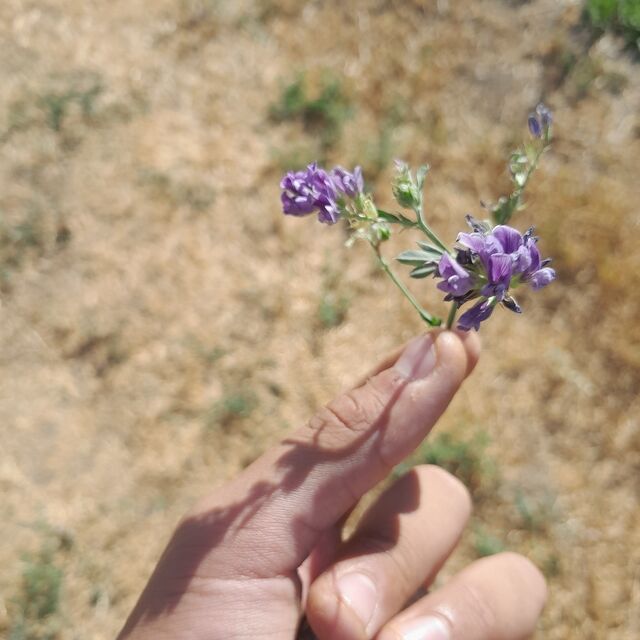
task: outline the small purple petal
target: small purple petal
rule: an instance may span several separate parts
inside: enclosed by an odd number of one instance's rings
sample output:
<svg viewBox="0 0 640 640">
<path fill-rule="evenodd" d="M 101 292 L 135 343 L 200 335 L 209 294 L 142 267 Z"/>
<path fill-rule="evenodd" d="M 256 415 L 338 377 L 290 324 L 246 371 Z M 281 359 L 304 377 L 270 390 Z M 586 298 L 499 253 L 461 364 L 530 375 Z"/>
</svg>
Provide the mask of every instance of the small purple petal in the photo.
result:
<svg viewBox="0 0 640 640">
<path fill-rule="evenodd" d="M 514 261 L 511 256 L 506 254 L 495 254 L 490 257 L 489 279 L 492 284 L 504 284 L 507 288 L 512 277 Z"/>
<path fill-rule="evenodd" d="M 473 287 L 472 279 L 469 273 L 448 254 L 444 254 L 441 258 L 438 265 L 438 274 L 445 280 L 437 285 L 438 289 L 455 297 L 463 296 Z"/>
<path fill-rule="evenodd" d="M 283 191 L 281 196 L 284 214 L 300 216 L 311 213 L 316 209 L 314 191 L 308 179 L 308 169 L 307 171 L 289 172 L 283 178 L 280 184 Z"/>
<path fill-rule="evenodd" d="M 532 263 L 532 257 L 530 248 L 526 246 L 522 246 L 512 255 L 514 260 L 513 271 L 514 275 L 527 273 L 530 271 Z"/>
<path fill-rule="evenodd" d="M 512 227 L 505 225 L 498 225 L 492 231 L 492 235 L 499 241 L 502 246 L 504 253 L 510 254 L 516 252 L 523 244 L 523 237 L 521 233 Z"/>
<path fill-rule="evenodd" d="M 534 239 L 531 239 L 525 247 L 529 254 L 528 265 L 522 272 L 524 280 L 529 279 L 534 273 L 540 269 L 541 265 L 541 258 L 539 250 Z"/>
<path fill-rule="evenodd" d="M 281 200 L 283 208 L 283 212 L 288 215 L 301 216 L 311 213 L 315 210 L 315 202 L 303 196 L 292 196 L 284 192 L 281 195 Z"/>
<path fill-rule="evenodd" d="M 531 285 L 534 290 L 537 290 L 546 286 L 552 282 L 556 277 L 555 270 L 549 267 L 544 268 L 540 269 L 533 274 L 530 279 Z"/>
<path fill-rule="evenodd" d="M 479 253 L 484 250 L 486 243 L 485 236 L 480 233 L 474 233 L 459 233 L 457 238 L 457 242 L 477 253 Z"/>
<path fill-rule="evenodd" d="M 331 199 L 325 196 L 320 196 L 316 202 L 319 209 L 318 216 L 319 221 L 326 224 L 333 224 L 337 223 L 340 217 L 340 211 L 338 205 Z"/>
<path fill-rule="evenodd" d="M 535 114 L 531 114 L 528 119 L 528 127 L 530 132 L 533 137 L 538 138 L 542 138 L 542 127 L 540 122 Z"/>
<path fill-rule="evenodd" d="M 487 301 L 481 301 L 475 305 L 461 316 L 458 321 L 458 328 L 464 331 L 468 331 L 472 329 L 479 330 L 480 324 L 491 316 L 494 306 Z"/>
<path fill-rule="evenodd" d="M 364 185 L 361 167 L 356 167 L 352 174 L 340 166 L 336 166 L 331 173 L 331 177 L 336 185 L 337 189 L 352 199 L 363 192 Z"/>
<path fill-rule="evenodd" d="M 547 129 L 552 125 L 553 119 L 552 112 L 541 102 L 536 108 L 536 113 L 540 120 L 542 127 Z"/>
<path fill-rule="evenodd" d="M 460 233 L 456 241 L 470 249 L 479 256 L 487 272 L 490 267 L 489 259 L 491 255 L 498 253 L 504 253 L 501 243 L 492 235 L 485 235 L 481 233 Z"/>
</svg>

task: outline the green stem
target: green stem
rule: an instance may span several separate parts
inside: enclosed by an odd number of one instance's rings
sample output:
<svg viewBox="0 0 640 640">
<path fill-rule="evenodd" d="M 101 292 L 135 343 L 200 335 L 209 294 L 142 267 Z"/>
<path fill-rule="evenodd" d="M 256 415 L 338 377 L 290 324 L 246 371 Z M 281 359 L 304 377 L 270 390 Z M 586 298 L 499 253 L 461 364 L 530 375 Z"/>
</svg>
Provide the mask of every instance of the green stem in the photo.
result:
<svg viewBox="0 0 640 640">
<path fill-rule="evenodd" d="M 424 215 L 422 203 L 418 206 L 414 210 L 417 216 L 418 224 L 421 230 L 441 249 L 446 253 L 450 253 L 448 247 L 444 244 L 433 230 L 429 227 L 424 218 Z"/>
<path fill-rule="evenodd" d="M 516 192 L 519 197 L 524 192 L 531 177 L 536 170 L 538 166 L 540 159 L 549 146 L 544 145 L 536 154 L 532 163 L 530 167 L 529 167 L 523 184 Z"/>
<path fill-rule="evenodd" d="M 525 191 L 531 177 L 537 169 L 540 160 L 543 154 L 549 149 L 550 145 L 545 143 L 536 153 L 531 164 L 528 169 L 522 185 L 517 188 L 511 195 L 511 199 L 515 199 L 518 204 L 521 197 Z M 505 222 L 509 222 L 510 219 L 515 211 L 514 211 Z"/>
<path fill-rule="evenodd" d="M 449 312 L 446 324 L 446 328 L 450 330 L 453 326 L 458 309 L 458 303 L 455 301 L 453 301 Z"/>
<path fill-rule="evenodd" d="M 387 262 L 381 254 L 379 246 L 371 245 L 383 270 L 417 311 L 422 319 L 432 326 L 440 326 L 442 322 L 441 319 L 433 316 L 423 309 L 416 299 L 392 270 Z"/>
</svg>

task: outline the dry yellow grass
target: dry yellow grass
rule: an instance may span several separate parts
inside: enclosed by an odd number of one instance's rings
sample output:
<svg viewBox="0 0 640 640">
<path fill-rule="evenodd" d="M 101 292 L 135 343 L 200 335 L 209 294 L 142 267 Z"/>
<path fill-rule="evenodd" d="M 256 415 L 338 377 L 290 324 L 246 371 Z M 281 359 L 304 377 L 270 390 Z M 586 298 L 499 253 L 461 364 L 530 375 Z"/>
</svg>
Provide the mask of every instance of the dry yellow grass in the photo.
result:
<svg viewBox="0 0 640 640">
<path fill-rule="evenodd" d="M 352 363 L 370 363 L 422 327 L 374 268 L 365 246 L 346 251 L 337 232 L 305 220 L 283 219 L 278 206 L 278 176 L 290 150 L 313 147 L 316 141 L 297 124 L 271 122 L 268 108 L 300 70 L 317 84 L 327 70 L 341 78 L 354 110 L 329 158 L 347 165 L 359 159 L 372 169 L 394 155 L 433 165 L 426 195 L 434 223 L 448 239 L 458 231 L 464 214 L 507 187 L 503 159 L 520 135 L 527 110 L 543 96 L 556 111 L 558 139 L 537 180 L 519 225 L 537 224 L 544 253 L 555 256 L 560 281 L 546 291 L 522 300 L 526 313 L 517 319 L 500 313 L 483 330 L 485 349 L 480 366 L 438 428 L 464 435 L 486 430 L 499 478 L 478 500 L 476 522 L 510 548 L 530 555 L 549 575 L 551 592 L 538 637 L 553 639 L 640 638 L 640 399 L 640 296 L 635 282 L 639 271 L 639 68 L 608 38 L 586 51 L 576 3 L 565 0 L 448 2 L 390 1 L 182 0 L 89 2 L 5 0 L 0 7 L 0 216 L 1 303 L 0 310 L 1 533 L 0 630 L 17 638 L 44 638 L 36 626 L 17 636 L 24 552 L 37 552 L 44 540 L 62 539 L 51 561 L 63 571 L 61 598 L 51 624 L 53 638 L 105 639 L 115 636 L 179 515 L 201 494 L 230 476 L 361 373 Z M 350 301 L 344 323 L 325 329 L 317 313 L 328 288 Z M 475 557 L 472 532 L 446 572 Z M 381 204 L 390 206 L 387 169 L 374 181 Z M 566 74 L 561 65 L 568 50 L 590 63 Z"/>
</svg>

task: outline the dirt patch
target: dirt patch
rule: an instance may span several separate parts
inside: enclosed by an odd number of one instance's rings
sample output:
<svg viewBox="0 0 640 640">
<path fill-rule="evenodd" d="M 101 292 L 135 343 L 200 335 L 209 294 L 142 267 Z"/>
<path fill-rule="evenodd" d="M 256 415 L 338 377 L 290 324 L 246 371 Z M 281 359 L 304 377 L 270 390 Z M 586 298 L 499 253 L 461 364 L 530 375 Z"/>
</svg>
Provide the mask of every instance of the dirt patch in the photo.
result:
<svg viewBox="0 0 640 640">
<path fill-rule="evenodd" d="M 10 0 L 0 7 L 3 91 L 0 100 L 0 360 L 0 422 L 5 425 L 0 458 L 2 559 L 0 626 L 14 638 L 111 638 L 119 628 L 181 513 L 199 496 L 243 467 L 317 407 L 364 372 L 351 363 L 372 362 L 422 327 L 376 271 L 365 246 L 346 250 L 338 231 L 280 215 L 277 184 L 282 171 L 321 154 L 328 161 L 362 164 L 382 206 L 392 206 L 388 184 L 393 157 L 433 165 L 426 192 L 430 218 L 443 237 L 454 238 L 466 214 L 508 187 L 503 160 L 522 134 L 523 116 L 543 97 L 556 112 L 557 138 L 518 225 L 537 224 L 544 254 L 555 256 L 559 283 L 521 301 L 526 313 L 518 319 L 501 313 L 483 329 L 484 353 L 480 366 L 438 429 L 462 444 L 485 432 L 489 442 L 476 465 L 476 520 L 447 573 L 481 553 L 503 547 L 526 553 L 544 569 L 552 587 L 540 638 L 636 638 L 640 633 L 640 484 L 638 292 L 632 281 L 640 266 L 637 245 L 640 75 L 624 44 L 609 35 L 592 44 L 581 28 L 578 4 L 554 0 L 451 2 L 331 2 L 163 0 L 92 3 L 64 0 L 34 3 Z M 327 140 L 321 116 L 273 118 L 284 90 L 303 76 L 311 99 L 337 81 L 345 107 Z M 44 584 L 44 615 L 25 607 L 25 584 Z M 459 459 L 475 455 L 460 445 L 453 450 Z M 441 303 L 414 289 L 433 308 Z M 389 255 L 407 242 L 394 240 Z"/>
</svg>

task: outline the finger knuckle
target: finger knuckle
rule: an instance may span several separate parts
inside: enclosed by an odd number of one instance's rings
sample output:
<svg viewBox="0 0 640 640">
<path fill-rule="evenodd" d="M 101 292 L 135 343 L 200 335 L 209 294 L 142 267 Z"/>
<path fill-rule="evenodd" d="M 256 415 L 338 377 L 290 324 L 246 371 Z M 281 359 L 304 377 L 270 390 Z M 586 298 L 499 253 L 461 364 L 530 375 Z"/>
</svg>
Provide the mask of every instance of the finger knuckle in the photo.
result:
<svg viewBox="0 0 640 640">
<path fill-rule="evenodd" d="M 346 393 L 324 407 L 312 422 L 312 428 L 331 426 L 351 432 L 359 433 L 368 430 L 379 418 L 384 410 L 385 402 L 382 394 L 372 383 L 366 383 L 363 387 Z"/>
</svg>

